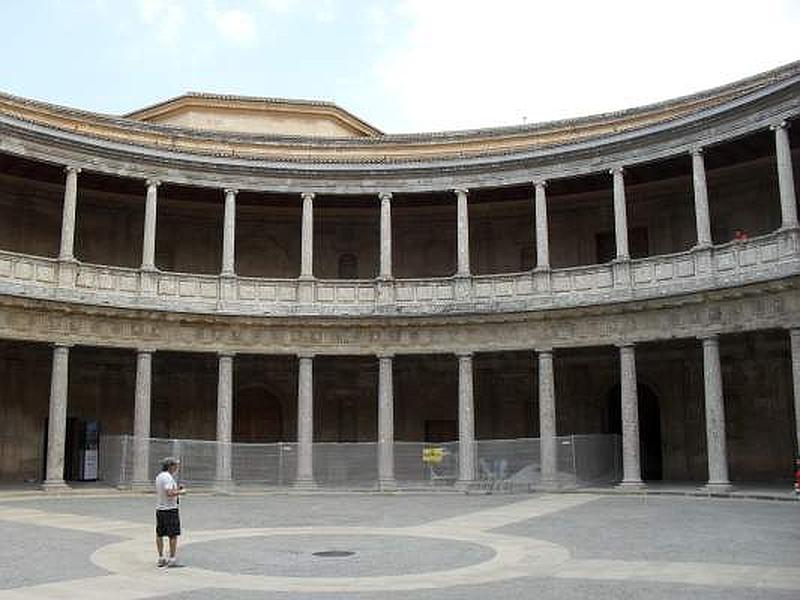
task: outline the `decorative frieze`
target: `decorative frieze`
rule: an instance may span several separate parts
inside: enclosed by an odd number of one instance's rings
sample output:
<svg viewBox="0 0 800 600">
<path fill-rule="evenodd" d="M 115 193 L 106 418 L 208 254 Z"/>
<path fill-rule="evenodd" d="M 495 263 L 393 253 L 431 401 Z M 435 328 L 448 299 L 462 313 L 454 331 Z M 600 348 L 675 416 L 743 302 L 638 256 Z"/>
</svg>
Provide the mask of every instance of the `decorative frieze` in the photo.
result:
<svg viewBox="0 0 800 600">
<path fill-rule="evenodd" d="M 306 317 L 266 318 L 214 315 L 196 315 L 140 310 L 129 310 L 0 297 L 0 338 L 126 348 L 149 347 L 158 350 L 240 352 L 272 354 L 306 352 L 325 354 L 450 353 L 476 349 L 483 351 L 529 350 L 532 343 L 555 348 L 607 345 L 698 336 L 747 330 L 800 327 L 800 276 L 770 283 L 683 296 L 610 305 L 515 314 L 484 314 L 406 318 L 373 316 L 343 320 L 335 317 Z"/>
</svg>

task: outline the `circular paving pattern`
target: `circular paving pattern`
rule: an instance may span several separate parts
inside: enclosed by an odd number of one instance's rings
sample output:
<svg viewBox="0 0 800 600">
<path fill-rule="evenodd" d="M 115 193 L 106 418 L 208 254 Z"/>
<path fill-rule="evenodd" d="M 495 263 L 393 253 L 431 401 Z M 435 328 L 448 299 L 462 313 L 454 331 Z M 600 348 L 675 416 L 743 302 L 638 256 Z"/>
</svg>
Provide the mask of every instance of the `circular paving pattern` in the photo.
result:
<svg viewBox="0 0 800 600">
<path fill-rule="evenodd" d="M 353 577 L 413 574 L 466 567 L 490 560 L 496 554 L 492 548 L 474 543 L 424 537 L 377 535 L 257 535 L 249 537 L 185 544 L 182 549 L 182 559 L 193 567 L 236 574 L 293 577 Z M 226 553 L 236 557 L 236 561 L 226 560 Z M 320 556 L 315 554 L 320 552 L 329 554 Z"/>
</svg>

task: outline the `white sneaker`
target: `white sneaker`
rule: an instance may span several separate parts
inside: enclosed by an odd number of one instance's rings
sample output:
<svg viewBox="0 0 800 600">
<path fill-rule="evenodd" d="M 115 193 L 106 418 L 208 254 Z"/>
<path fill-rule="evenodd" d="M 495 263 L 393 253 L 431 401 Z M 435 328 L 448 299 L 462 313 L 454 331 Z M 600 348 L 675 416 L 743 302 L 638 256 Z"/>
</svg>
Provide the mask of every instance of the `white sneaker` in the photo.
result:
<svg viewBox="0 0 800 600">
<path fill-rule="evenodd" d="M 163 567 L 167 565 L 167 559 L 163 557 L 159 557 L 157 562 L 157 566 L 159 567 Z"/>
<path fill-rule="evenodd" d="M 167 560 L 166 565 L 167 568 L 171 568 L 182 567 L 183 565 L 179 563 L 175 557 L 172 557 Z"/>
</svg>

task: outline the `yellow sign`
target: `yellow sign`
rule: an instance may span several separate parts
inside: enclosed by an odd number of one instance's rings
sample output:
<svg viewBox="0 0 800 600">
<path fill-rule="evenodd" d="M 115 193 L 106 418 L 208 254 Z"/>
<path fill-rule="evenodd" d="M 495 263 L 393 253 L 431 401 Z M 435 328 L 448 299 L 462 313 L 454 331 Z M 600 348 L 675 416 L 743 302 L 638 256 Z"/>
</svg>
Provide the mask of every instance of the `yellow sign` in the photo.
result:
<svg viewBox="0 0 800 600">
<path fill-rule="evenodd" d="M 443 459 L 444 453 L 444 449 L 439 447 L 433 448 L 423 448 L 422 458 L 423 462 L 430 463 L 441 463 Z"/>
</svg>

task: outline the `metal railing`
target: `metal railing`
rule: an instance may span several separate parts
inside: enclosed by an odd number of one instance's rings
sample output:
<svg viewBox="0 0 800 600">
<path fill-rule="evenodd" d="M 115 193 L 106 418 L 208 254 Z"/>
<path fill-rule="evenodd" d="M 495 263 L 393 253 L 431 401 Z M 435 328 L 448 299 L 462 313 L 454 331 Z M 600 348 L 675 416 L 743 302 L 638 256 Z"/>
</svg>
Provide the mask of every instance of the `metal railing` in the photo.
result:
<svg viewBox="0 0 800 600">
<path fill-rule="evenodd" d="M 152 480 L 158 472 L 161 458 L 173 455 L 181 459 L 180 479 L 190 485 L 218 485 L 217 457 L 222 445 L 214 441 L 179 439 L 153 439 L 136 441 L 131 435 L 102 436 L 100 451 L 100 479 L 110 484 L 123 487 Z M 471 486 L 487 490 L 534 490 L 541 481 L 539 438 L 501 440 L 479 440 L 474 444 L 476 471 Z M 619 435 L 563 435 L 557 439 L 556 484 L 563 489 L 618 482 L 621 477 L 621 447 Z M 314 443 L 313 448 L 313 472 L 316 486 L 323 488 L 375 489 L 378 485 L 378 444 L 373 442 L 355 443 Z M 433 487 L 453 487 L 458 477 L 459 443 L 394 442 L 394 473 L 398 488 Z M 292 486 L 295 480 L 298 448 L 296 443 L 234 443 L 226 445 L 225 452 L 230 452 L 231 477 L 234 484 L 273 487 Z M 134 472 L 138 453 L 138 461 L 146 460 L 143 482 L 136 482 Z M 438 460 L 428 460 L 431 449 Z"/>
</svg>

